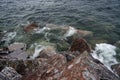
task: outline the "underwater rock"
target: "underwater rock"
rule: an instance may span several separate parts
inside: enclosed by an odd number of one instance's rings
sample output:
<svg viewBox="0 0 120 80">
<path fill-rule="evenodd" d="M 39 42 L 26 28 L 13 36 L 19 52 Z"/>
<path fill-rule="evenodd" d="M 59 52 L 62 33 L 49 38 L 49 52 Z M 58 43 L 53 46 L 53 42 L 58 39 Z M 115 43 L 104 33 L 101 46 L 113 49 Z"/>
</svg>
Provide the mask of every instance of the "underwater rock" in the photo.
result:
<svg viewBox="0 0 120 80">
<path fill-rule="evenodd" d="M 93 33 L 90 31 L 83 30 L 77 29 L 77 33 L 73 36 L 75 37 L 75 36 L 80 38 L 83 37 L 88 38 L 89 37 L 93 37 Z"/>
<path fill-rule="evenodd" d="M 38 26 L 36 23 L 30 23 L 30 24 L 24 27 L 24 31 L 27 33 L 30 32 L 35 29 L 39 27 Z"/>
<path fill-rule="evenodd" d="M 23 75 L 18 74 L 13 68 L 9 67 L 5 67 L 0 73 L 0 80 L 21 80 L 22 76 Z"/>
<path fill-rule="evenodd" d="M 71 48 L 70 46 L 70 51 L 80 51 L 78 52 L 83 53 L 85 51 L 89 52 L 90 53 L 91 52 L 91 48 L 90 47 L 86 41 L 85 39 L 75 39 L 72 43 Z"/>
<path fill-rule="evenodd" d="M 26 44 L 24 43 L 14 43 L 9 46 L 8 47 L 9 51 L 12 52 L 18 50 L 26 50 Z"/>
<path fill-rule="evenodd" d="M 54 48 L 55 47 L 49 46 L 48 46 L 40 52 L 38 58 L 47 58 L 47 59 L 52 56 L 56 54 L 57 54 Z"/>
<path fill-rule="evenodd" d="M 116 65 L 112 65 L 111 67 L 114 72 L 120 77 L 120 64 L 114 64 Z"/>
</svg>

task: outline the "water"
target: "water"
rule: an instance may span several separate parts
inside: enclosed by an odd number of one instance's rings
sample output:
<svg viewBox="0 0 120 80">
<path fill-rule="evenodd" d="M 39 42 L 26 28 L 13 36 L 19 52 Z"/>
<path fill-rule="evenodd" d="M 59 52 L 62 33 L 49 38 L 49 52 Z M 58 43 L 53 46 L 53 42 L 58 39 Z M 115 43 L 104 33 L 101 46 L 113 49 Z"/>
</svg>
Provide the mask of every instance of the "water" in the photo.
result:
<svg viewBox="0 0 120 80">
<path fill-rule="evenodd" d="M 7 41 L 6 45 L 8 45 L 14 38 L 14 41 L 19 42 L 24 42 L 28 45 L 31 45 L 37 42 L 38 46 L 42 44 L 55 46 L 56 43 L 59 44 L 58 42 L 62 42 L 63 35 L 65 37 L 66 37 L 70 36 L 75 33 L 75 29 L 70 27 L 66 34 L 58 34 L 49 32 L 49 28 L 44 27 L 37 30 L 34 34 L 30 35 L 28 35 L 24 34 L 21 28 L 22 28 L 21 24 L 25 24 L 29 21 L 34 21 L 38 23 L 40 28 L 43 24 L 51 23 L 59 25 L 66 25 L 73 26 L 80 29 L 91 30 L 94 34 L 94 38 L 96 38 L 105 41 L 107 40 L 108 43 L 110 43 L 114 44 L 115 42 L 120 40 L 120 0 L 0 0 L 0 31 L 2 30 L 4 33 L 4 30 L 9 32 L 5 34 L 5 35 L 2 39 Z M 114 46 L 107 44 L 97 44 L 94 53 L 94 57 L 99 58 L 99 60 L 108 66 L 117 63 L 116 59 L 112 56 L 116 55 Z M 33 55 L 33 58 L 37 57 L 39 52 L 44 48 L 42 47 L 38 52 L 38 48 L 36 46 L 35 51 L 36 55 Z M 12 27 L 13 31 L 9 31 Z M 17 28 L 17 33 L 16 31 Z"/>
<path fill-rule="evenodd" d="M 92 56 L 97 59 L 101 61 L 106 67 L 109 67 L 107 68 L 111 70 L 111 67 L 110 69 L 111 65 L 117 64 L 118 62 L 115 57 L 117 53 L 116 53 L 115 49 L 116 51 L 116 47 L 110 44 L 102 43 L 100 44 L 96 44 L 95 50 L 93 51 Z"/>
</svg>

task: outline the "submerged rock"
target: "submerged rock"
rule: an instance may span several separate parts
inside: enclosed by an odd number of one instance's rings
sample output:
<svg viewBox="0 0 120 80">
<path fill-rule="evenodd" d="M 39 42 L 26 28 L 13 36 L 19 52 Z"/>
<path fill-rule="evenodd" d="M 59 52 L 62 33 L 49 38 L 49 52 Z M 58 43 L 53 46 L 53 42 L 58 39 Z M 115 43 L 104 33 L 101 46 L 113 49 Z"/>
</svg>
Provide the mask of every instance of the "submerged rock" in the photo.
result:
<svg viewBox="0 0 120 80">
<path fill-rule="evenodd" d="M 21 80 L 22 76 L 23 75 L 18 74 L 13 68 L 9 67 L 5 67 L 0 73 L 0 80 Z"/>
<path fill-rule="evenodd" d="M 8 47 L 9 51 L 12 52 L 18 50 L 26 50 L 26 44 L 22 43 L 14 43 L 9 46 Z"/>
<path fill-rule="evenodd" d="M 30 24 L 24 27 L 24 31 L 27 33 L 30 32 L 35 29 L 39 27 L 38 26 L 36 23 L 30 23 Z"/>
</svg>

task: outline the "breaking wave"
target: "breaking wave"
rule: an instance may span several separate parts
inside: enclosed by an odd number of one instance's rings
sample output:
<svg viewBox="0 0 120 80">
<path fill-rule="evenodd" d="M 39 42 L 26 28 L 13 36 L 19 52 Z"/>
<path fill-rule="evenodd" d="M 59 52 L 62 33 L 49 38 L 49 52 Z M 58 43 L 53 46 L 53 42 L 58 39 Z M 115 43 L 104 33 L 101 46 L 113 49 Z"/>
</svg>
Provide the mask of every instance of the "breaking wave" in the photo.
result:
<svg viewBox="0 0 120 80">
<path fill-rule="evenodd" d="M 116 48 L 116 47 L 110 44 L 102 43 L 100 44 L 96 44 L 95 50 L 93 51 L 92 56 L 97 59 L 101 61 L 107 68 L 111 70 L 110 67 L 110 66 L 118 63 L 115 57 L 114 57 L 116 54 L 116 50 L 115 52 Z"/>
</svg>

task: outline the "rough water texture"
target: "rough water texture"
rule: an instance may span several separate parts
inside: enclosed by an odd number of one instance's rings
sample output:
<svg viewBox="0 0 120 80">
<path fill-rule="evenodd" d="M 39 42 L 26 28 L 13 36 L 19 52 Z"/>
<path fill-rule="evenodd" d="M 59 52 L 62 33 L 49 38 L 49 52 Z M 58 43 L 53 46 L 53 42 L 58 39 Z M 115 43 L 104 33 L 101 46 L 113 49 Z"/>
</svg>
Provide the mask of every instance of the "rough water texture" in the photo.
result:
<svg viewBox="0 0 120 80">
<path fill-rule="evenodd" d="M 68 25 L 71 24 L 76 25 L 76 24 L 80 25 L 84 25 L 84 21 L 90 19 L 94 21 L 94 20 L 98 20 L 98 21 L 111 23 L 116 25 L 118 24 L 119 26 L 120 15 L 119 17 L 120 9 L 120 1 L 118 0 L 73 0 L 75 1 L 67 0 L 34 0 L 36 1 L 30 0 L 0 0 L 0 20 L 0 26 L 6 26 L 10 27 L 15 26 L 19 24 L 21 24 L 30 20 L 31 21 L 44 22 L 60 23 Z M 82 21 L 81 23 L 79 22 Z"/>
</svg>

